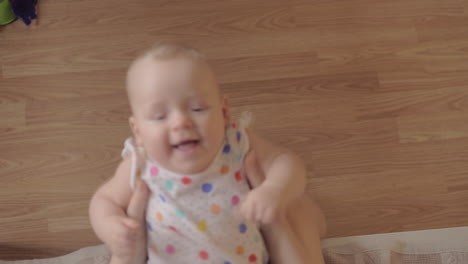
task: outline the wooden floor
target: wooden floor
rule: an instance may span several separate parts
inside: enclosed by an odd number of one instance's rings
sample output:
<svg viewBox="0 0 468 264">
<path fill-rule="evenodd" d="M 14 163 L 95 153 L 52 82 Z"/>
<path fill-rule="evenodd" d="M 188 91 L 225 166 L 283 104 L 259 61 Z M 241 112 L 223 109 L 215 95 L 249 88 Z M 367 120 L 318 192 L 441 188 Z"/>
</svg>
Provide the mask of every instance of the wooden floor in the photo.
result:
<svg viewBox="0 0 468 264">
<path fill-rule="evenodd" d="M 41 0 L 38 7 L 39 19 L 36 25 L 27 27 L 19 21 L 0 29 L 0 259 L 12 259 L 59 256 L 82 247 L 100 243 L 91 230 L 87 214 L 89 200 L 95 189 L 111 175 L 119 161 L 123 141 L 130 133 L 127 122 L 129 111 L 124 91 L 124 73 L 129 62 L 137 53 L 157 40 L 168 39 L 186 41 L 206 52 L 215 66 L 222 86 L 235 112 L 248 109 L 255 113 L 257 130 L 272 140 L 291 148 L 305 159 L 309 170 L 308 192 L 320 202 L 328 219 L 330 237 L 460 226 L 468 225 L 468 0 L 206 0 L 140 0 L 126 1 L 104 0 Z"/>
</svg>

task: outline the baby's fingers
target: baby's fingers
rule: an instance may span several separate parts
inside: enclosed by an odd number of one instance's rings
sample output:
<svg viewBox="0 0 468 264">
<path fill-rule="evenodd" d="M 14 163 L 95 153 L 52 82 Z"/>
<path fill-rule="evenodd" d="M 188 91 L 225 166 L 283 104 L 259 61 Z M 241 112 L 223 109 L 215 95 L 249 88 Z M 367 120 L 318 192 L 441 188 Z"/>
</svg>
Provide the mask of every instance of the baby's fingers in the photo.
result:
<svg viewBox="0 0 468 264">
<path fill-rule="evenodd" d="M 241 214 L 246 220 L 251 221 L 255 219 L 255 203 L 250 199 L 248 199 L 242 204 L 241 209 Z"/>
<path fill-rule="evenodd" d="M 271 207 L 264 210 L 263 215 L 261 221 L 264 224 L 271 224 L 274 220 L 276 213 L 275 209 Z"/>
<path fill-rule="evenodd" d="M 246 219 L 249 219 L 251 210 L 251 203 L 248 202 L 250 201 L 246 201 L 242 203 L 239 211 L 240 211 L 241 216 Z"/>
<path fill-rule="evenodd" d="M 255 220 L 257 223 L 261 223 L 264 224 L 269 223 L 267 219 L 270 219 L 271 215 L 271 209 L 267 206 L 258 204 L 256 208 L 256 213 Z"/>
</svg>

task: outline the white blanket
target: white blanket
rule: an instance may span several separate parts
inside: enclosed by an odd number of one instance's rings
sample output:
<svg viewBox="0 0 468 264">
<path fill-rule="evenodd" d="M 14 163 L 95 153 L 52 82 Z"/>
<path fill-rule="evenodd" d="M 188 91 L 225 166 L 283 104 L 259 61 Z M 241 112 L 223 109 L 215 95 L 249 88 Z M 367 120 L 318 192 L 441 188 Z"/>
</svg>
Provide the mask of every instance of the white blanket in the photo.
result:
<svg viewBox="0 0 468 264">
<path fill-rule="evenodd" d="M 451 228 L 396 233 L 394 233 L 328 239 L 322 241 L 322 246 L 326 264 L 423 264 L 468 264 L 468 227 Z"/>
<path fill-rule="evenodd" d="M 42 259 L 27 260 L 15 261 L 1 261 L 0 259 L 0 264 L 63 264 L 107 264 L 110 259 L 110 252 L 108 248 L 104 245 L 96 245 L 98 246 L 86 247 L 66 255 L 54 258 Z"/>
<path fill-rule="evenodd" d="M 453 228 L 407 232 L 383 234 L 326 239 L 322 241 L 322 246 L 325 259 L 327 264 L 468 264 L 468 227 Z M 0 261 L 0 264 L 107 264 L 110 258 L 110 251 L 103 245 L 99 245 L 80 249 L 67 255 L 55 258 L 17 261 Z"/>
</svg>

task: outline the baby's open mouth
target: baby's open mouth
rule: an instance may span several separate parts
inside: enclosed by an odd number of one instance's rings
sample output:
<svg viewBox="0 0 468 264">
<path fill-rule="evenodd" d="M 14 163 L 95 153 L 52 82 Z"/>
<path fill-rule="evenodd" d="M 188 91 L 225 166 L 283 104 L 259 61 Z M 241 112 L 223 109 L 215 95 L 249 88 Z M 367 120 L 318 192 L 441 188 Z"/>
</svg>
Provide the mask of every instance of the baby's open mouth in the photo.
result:
<svg viewBox="0 0 468 264">
<path fill-rule="evenodd" d="M 184 141 L 183 141 L 178 144 L 173 145 L 173 147 L 179 150 L 188 150 L 192 149 L 200 144 L 200 140 L 186 140 Z"/>
</svg>

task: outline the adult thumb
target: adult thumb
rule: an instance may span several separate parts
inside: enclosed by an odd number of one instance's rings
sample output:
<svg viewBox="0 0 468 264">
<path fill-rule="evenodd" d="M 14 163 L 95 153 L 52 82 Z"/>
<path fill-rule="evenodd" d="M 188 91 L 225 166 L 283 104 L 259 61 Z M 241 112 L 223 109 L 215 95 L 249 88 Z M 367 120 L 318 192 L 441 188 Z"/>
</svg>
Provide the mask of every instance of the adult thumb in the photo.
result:
<svg viewBox="0 0 468 264">
<path fill-rule="evenodd" d="M 145 217 L 145 212 L 148 202 L 150 192 L 148 188 L 144 182 L 140 180 L 137 185 L 137 186 L 134 191 L 130 200 L 127 210 L 127 216 L 136 220 L 139 221 L 143 220 Z"/>
</svg>

